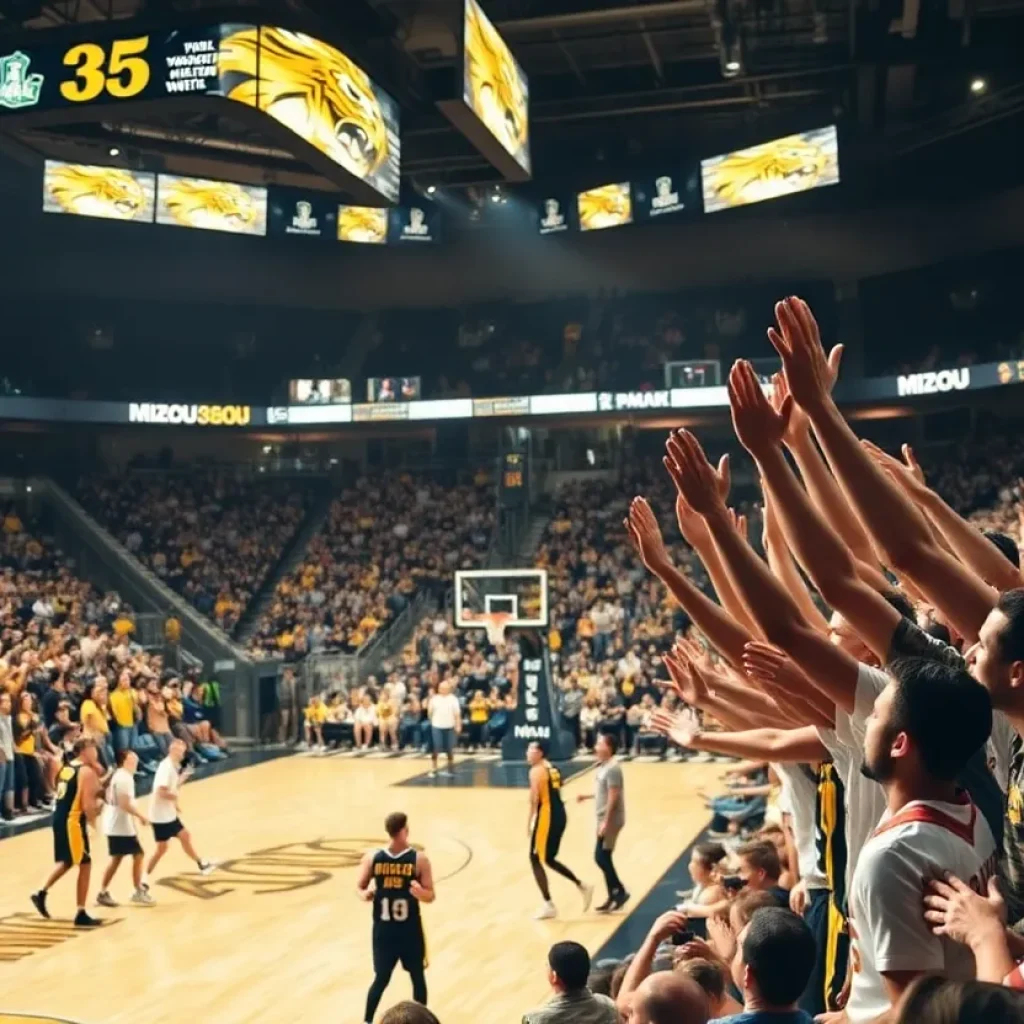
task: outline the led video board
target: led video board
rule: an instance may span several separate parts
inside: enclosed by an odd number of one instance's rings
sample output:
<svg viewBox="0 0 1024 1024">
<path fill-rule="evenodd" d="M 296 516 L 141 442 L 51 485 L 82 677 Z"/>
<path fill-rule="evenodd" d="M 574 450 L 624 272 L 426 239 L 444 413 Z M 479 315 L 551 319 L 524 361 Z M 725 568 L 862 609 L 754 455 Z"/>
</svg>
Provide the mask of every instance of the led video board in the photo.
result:
<svg viewBox="0 0 1024 1024">
<path fill-rule="evenodd" d="M 527 78 L 497 30 L 475 0 L 465 0 L 463 31 L 463 101 L 501 146 L 528 175 L 531 171 L 529 128 L 529 87 Z"/>
<path fill-rule="evenodd" d="M 400 153 L 398 105 L 348 56 L 323 40 L 279 27 L 226 23 L 144 34 L 137 28 L 112 35 L 97 26 L 95 37 L 75 42 L 32 42 L 7 48 L 0 42 L 0 115 L 26 118 L 55 111 L 97 109 L 95 119 L 109 116 L 106 108 L 136 103 L 180 101 L 195 97 L 220 97 L 260 112 L 312 148 L 311 161 L 343 171 L 342 180 L 360 200 L 396 202 L 399 191 Z"/>
<path fill-rule="evenodd" d="M 257 236 L 266 235 L 267 209 L 267 188 L 220 181 L 162 174 L 158 176 L 156 222 L 160 224 Z"/>
<path fill-rule="evenodd" d="M 154 218 L 155 198 L 155 175 L 119 168 L 76 164 L 47 160 L 45 164 L 43 187 L 43 208 L 46 212 L 129 221 L 152 222 Z"/>
<path fill-rule="evenodd" d="M 702 187 L 705 213 L 759 202 L 840 183 L 837 129 L 833 125 L 792 135 L 702 161 L 701 165 Z"/>
<path fill-rule="evenodd" d="M 386 244 L 388 229 L 388 211 L 382 208 L 351 206 L 339 206 L 337 217 L 337 237 L 338 241 L 368 244 Z"/>
<path fill-rule="evenodd" d="M 633 215 L 631 188 L 628 182 L 603 185 L 577 194 L 577 204 L 580 231 L 600 230 L 632 223 Z"/>
</svg>

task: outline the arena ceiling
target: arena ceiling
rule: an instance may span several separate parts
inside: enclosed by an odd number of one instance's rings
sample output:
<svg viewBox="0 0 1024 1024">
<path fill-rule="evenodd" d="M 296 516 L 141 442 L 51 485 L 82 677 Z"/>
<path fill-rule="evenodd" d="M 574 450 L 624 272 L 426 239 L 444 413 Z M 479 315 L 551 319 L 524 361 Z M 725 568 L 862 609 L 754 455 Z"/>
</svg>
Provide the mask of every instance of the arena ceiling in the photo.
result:
<svg viewBox="0 0 1024 1024">
<path fill-rule="evenodd" d="M 917 0 L 481 0 L 529 76 L 536 177 L 593 183 L 669 156 L 706 156 L 774 136 L 838 121 L 854 159 L 887 167 L 884 185 L 911 184 L 928 167 L 957 176 L 980 164 L 989 179 L 1018 176 L 1015 161 L 1001 159 L 1009 140 L 1024 134 L 1024 0 L 952 0 L 928 6 Z M 403 175 L 412 184 L 482 185 L 497 175 L 437 110 L 434 101 L 450 89 L 456 52 L 451 20 L 460 0 L 282 0 L 259 3 L 211 3 L 201 0 L 0 0 L 0 38 L 89 22 L 137 17 L 165 21 L 255 10 L 344 46 L 402 103 Z M 202 171 L 204 158 L 229 159 L 260 173 L 287 177 L 294 170 L 287 155 L 252 134 L 252 129 L 218 114 L 51 130 L 21 141 L 32 150 L 66 156 L 72 148 L 126 140 L 147 153 L 170 154 Z"/>
</svg>

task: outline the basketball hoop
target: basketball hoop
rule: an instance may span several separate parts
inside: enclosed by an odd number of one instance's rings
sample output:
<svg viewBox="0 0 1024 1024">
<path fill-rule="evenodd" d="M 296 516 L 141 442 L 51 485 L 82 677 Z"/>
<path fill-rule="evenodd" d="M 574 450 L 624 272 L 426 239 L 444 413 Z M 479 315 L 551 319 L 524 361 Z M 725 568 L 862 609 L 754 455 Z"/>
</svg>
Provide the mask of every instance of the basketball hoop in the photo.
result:
<svg viewBox="0 0 1024 1024">
<path fill-rule="evenodd" d="M 506 612 L 480 613 L 480 618 L 486 630 L 489 641 L 494 648 L 504 645 L 504 634 L 513 616 Z"/>
</svg>

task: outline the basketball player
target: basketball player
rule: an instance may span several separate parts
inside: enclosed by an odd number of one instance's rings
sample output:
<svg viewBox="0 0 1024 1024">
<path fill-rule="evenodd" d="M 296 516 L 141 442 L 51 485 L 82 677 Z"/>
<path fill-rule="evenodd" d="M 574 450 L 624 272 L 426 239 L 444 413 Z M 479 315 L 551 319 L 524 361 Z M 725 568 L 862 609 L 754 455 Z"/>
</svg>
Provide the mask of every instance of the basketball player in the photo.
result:
<svg viewBox="0 0 1024 1024">
<path fill-rule="evenodd" d="M 208 875 L 216 869 L 215 864 L 200 857 L 195 851 L 190 833 L 181 822 L 179 815 L 179 787 L 191 777 L 192 771 L 190 767 L 180 772 L 187 746 L 181 739 L 174 739 L 169 746 L 168 755 L 160 763 L 154 778 L 149 817 L 152 824 L 156 846 L 151 857 L 141 885 L 147 891 L 149 877 L 165 854 L 171 839 L 177 837 L 187 855 L 196 862 L 201 874 Z"/>
<path fill-rule="evenodd" d="M 75 927 L 86 928 L 98 926 L 103 923 L 87 914 L 86 907 L 91 870 L 91 860 L 86 823 L 94 825 L 103 805 L 100 790 L 98 753 L 94 741 L 88 738 L 80 738 L 73 746 L 71 760 L 60 769 L 57 778 L 56 802 L 52 820 L 55 867 L 41 889 L 30 896 L 33 904 L 44 919 L 51 917 L 46 905 L 49 889 L 73 867 L 77 866 L 77 912 L 74 922 Z"/>
<path fill-rule="evenodd" d="M 426 855 L 410 846 L 407 814 L 395 812 L 387 816 L 385 828 L 391 841 L 387 847 L 365 854 L 361 863 L 357 889 L 362 899 L 373 902 L 373 958 L 375 977 L 367 996 L 365 1021 L 370 1024 L 396 965 L 399 961 L 412 979 L 414 1001 L 426 1006 L 427 994 L 425 974 L 426 950 L 419 905 L 435 900 L 431 865 Z"/>
<path fill-rule="evenodd" d="M 132 857 L 132 875 L 135 888 L 130 902 L 141 905 L 152 905 L 155 901 L 142 886 L 142 877 L 144 853 L 138 839 L 136 821 L 148 826 L 148 821 L 135 805 L 135 789 L 134 774 L 138 765 L 138 755 L 132 750 L 118 751 L 119 768 L 113 774 L 108 789 L 108 800 L 104 811 L 103 826 L 108 842 L 108 851 L 111 859 L 104 873 L 97 899 L 99 905 L 109 907 L 118 906 L 109 892 L 109 886 L 126 855 Z"/>
<path fill-rule="evenodd" d="M 530 765 L 530 809 L 528 827 L 530 839 L 530 860 L 535 878 L 544 900 L 543 907 L 533 916 L 539 920 L 557 917 L 557 910 L 551 898 L 545 865 L 574 883 L 582 897 L 585 911 L 589 909 L 594 887 L 585 884 L 568 868 L 556 859 L 567 822 L 566 814 L 561 794 L 561 776 L 559 770 L 547 761 L 546 752 L 541 743 L 534 741 L 527 747 L 527 760 Z"/>
</svg>

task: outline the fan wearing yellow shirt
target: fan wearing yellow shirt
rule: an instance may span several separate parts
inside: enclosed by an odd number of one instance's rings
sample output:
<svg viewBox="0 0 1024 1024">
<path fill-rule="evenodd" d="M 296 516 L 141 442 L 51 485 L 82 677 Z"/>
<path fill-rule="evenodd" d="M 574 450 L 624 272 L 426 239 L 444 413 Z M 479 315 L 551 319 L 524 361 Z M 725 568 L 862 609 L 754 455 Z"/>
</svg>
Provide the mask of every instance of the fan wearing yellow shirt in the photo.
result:
<svg viewBox="0 0 1024 1024">
<path fill-rule="evenodd" d="M 379 742 L 382 748 L 388 747 L 397 754 L 399 747 L 399 710 L 392 698 L 389 687 L 385 686 L 382 690 L 377 707 Z"/>
<path fill-rule="evenodd" d="M 484 731 L 490 716 L 490 702 L 482 691 L 476 689 L 468 705 L 469 716 L 468 737 L 470 750 L 475 751 L 484 743 Z"/>
<path fill-rule="evenodd" d="M 326 748 L 323 737 L 323 725 L 327 720 L 327 708 L 320 694 L 313 694 L 310 699 L 304 711 L 306 738 L 309 748 L 316 753 L 326 753 Z"/>
<path fill-rule="evenodd" d="M 109 706 L 114 725 L 113 737 L 115 753 L 132 749 L 136 738 L 135 727 L 138 714 L 138 704 L 136 692 L 131 688 L 131 673 L 125 669 L 119 675 L 115 689 L 109 696 Z"/>
</svg>

